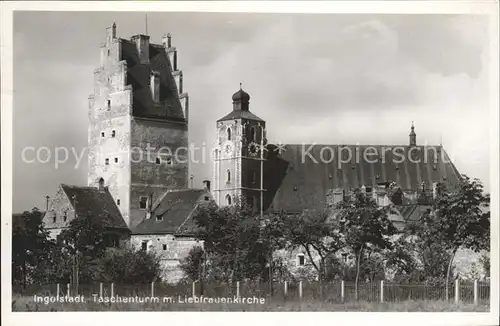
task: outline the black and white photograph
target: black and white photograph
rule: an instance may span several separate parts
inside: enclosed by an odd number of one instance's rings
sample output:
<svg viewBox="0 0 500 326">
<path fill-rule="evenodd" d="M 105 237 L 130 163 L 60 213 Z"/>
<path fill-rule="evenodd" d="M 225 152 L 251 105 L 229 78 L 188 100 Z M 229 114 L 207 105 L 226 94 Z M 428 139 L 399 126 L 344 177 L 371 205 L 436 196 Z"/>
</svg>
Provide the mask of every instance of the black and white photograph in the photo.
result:
<svg viewBox="0 0 500 326">
<path fill-rule="evenodd" d="M 498 3 L 484 2 L 469 12 L 448 2 L 448 11 L 433 5 L 399 12 L 337 10 L 334 3 L 324 1 L 325 13 L 316 2 L 311 12 L 286 9 L 286 3 L 250 2 L 204 2 L 198 11 L 193 3 L 115 1 L 80 4 L 52 1 L 31 10 L 28 3 L 13 5 L 2 2 L 2 17 L 10 17 L 2 34 L 2 237 L 2 288 L 2 311 L 9 310 L 9 324 L 15 325 L 18 312 L 28 313 L 36 323 L 36 312 L 447 312 L 476 314 L 478 325 L 496 323 L 498 315 Z"/>
</svg>

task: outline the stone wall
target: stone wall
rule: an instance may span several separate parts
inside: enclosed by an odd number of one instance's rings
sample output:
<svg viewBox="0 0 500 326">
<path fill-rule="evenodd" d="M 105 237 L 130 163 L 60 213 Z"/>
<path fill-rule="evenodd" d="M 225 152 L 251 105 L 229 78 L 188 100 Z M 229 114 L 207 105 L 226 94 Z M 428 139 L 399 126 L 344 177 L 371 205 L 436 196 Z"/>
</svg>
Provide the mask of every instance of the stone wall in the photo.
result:
<svg viewBox="0 0 500 326">
<path fill-rule="evenodd" d="M 147 241 L 147 250 L 156 252 L 160 256 L 162 269 L 163 269 L 162 277 L 163 281 L 170 283 L 177 283 L 183 277 L 183 273 L 180 267 L 180 262 L 188 256 L 190 250 L 197 245 L 202 247 L 203 243 L 190 237 L 176 237 L 170 234 L 164 234 L 160 235 L 132 235 L 130 241 L 132 247 L 136 250 L 142 249 L 142 243 Z"/>
</svg>

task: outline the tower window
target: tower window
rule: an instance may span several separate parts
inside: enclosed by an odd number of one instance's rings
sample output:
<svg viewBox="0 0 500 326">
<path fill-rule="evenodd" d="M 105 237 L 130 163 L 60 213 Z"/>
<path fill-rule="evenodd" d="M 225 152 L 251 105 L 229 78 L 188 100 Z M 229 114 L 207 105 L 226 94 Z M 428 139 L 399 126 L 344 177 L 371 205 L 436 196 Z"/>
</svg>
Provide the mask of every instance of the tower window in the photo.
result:
<svg viewBox="0 0 500 326">
<path fill-rule="evenodd" d="M 107 100 L 107 105 L 108 111 L 111 107 L 111 100 Z"/>
<path fill-rule="evenodd" d="M 116 131 L 114 130 L 112 130 L 111 135 L 112 138 L 113 136 L 113 139 L 116 135 Z"/>
<path fill-rule="evenodd" d="M 167 250 L 168 248 L 166 244 L 163 244 L 163 250 Z"/>
<path fill-rule="evenodd" d="M 139 208 L 142 209 L 146 209 L 147 207 L 147 203 L 148 197 L 142 196 L 140 198 L 139 204 Z"/>
<path fill-rule="evenodd" d="M 66 222 L 67 220 L 67 212 L 66 211 L 64 212 L 63 221 Z"/>
<path fill-rule="evenodd" d="M 227 140 L 231 140 L 231 128 L 228 128 L 227 131 Z"/>
<path fill-rule="evenodd" d="M 56 221 L 56 214 L 54 213 L 53 219 L 53 223 L 57 222 Z"/>
<path fill-rule="evenodd" d="M 103 130 L 101 133 L 101 137 L 104 138 L 105 137 L 105 133 Z"/>
<path fill-rule="evenodd" d="M 252 175 L 251 180 L 252 184 L 255 184 L 257 181 L 257 173 L 254 171 L 252 171 Z"/>
<path fill-rule="evenodd" d="M 228 195 L 230 194 L 226 195 L 226 203 L 227 205 L 231 205 L 232 204 L 232 200 L 230 195 Z"/>
<path fill-rule="evenodd" d="M 118 159 L 116 156 L 114 159 L 115 164 L 116 163 L 118 163 Z"/>
<path fill-rule="evenodd" d="M 252 141 L 256 141 L 256 137 L 255 128 L 252 127 L 250 130 L 250 140 Z"/>
<path fill-rule="evenodd" d="M 120 199 L 117 199 L 117 205 L 120 206 Z"/>
<path fill-rule="evenodd" d="M 109 165 L 109 158 L 106 158 L 105 161 L 105 165 Z"/>
<path fill-rule="evenodd" d="M 110 49 L 107 50 L 107 55 L 110 56 Z"/>
<path fill-rule="evenodd" d="M 231 183 L 231 174 L 230 170 L 227 170 L 226 173 L 226 182 L 227 184 Z"/>
</svg>

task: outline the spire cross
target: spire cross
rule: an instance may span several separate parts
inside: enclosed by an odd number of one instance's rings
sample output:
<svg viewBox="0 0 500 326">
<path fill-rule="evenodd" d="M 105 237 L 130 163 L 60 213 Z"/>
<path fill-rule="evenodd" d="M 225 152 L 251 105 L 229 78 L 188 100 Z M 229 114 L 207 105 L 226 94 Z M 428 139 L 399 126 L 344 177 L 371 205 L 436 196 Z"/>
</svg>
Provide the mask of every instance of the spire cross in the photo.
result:
<svg viewBox="0 0 500 326">
<path fill-rule="evenodd" d="M 242 82 L 240 82 L 240 90 L 242 90 Z"/>
</svg>

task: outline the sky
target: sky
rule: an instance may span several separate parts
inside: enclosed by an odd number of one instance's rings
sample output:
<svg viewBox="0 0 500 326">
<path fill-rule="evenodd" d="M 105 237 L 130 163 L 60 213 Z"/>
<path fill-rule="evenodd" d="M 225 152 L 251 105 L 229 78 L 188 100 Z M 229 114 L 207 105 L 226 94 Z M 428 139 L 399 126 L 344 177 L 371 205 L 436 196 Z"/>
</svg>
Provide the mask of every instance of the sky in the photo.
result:
<svg viewBox="0 0 500 326">
<path fill-rule="evenodd" d="M 206 144 L 209 149 L 215 141 L 215 121 L 232 111 L 232 94 L 238 90 L 240 81 L 250 96 L 250 110 L 267 122 L 268 141 L 286 144 L 316 143 L 321 144 L 408 144 L 410 125 L 414 121 L 418 144 L 442 144 L 460 172 L 481 179 L 487 191 L 490 185 L 489 132 L 489 28 L 486 16 L 458 15 L 264 14 L 236 13 L 162 13 L 147 14 L 147 30 L 152 43 L 160 44 L 162 35 L 172 33 L 172 43 L 178 50 L 178 65 L 183 71 L 184 90 L 190 94 L 189 141 L 199 146 Z M 14 17 L 13 203 L 13 212 L 19 212 L 35 206 L 45 210 L 45 194 L 53 197 L 60 183 L 87 185 L 87 156 L 79 164 L 71 152 L 67 162 L 56 166 L 54 158 L 56 147 L 65 147 L 80 153 L 86 149 L 88 97 L 93 89 L 93 72 L 99 65 L 99 46 L 105 39 L 105 28 L 116 22 L 118 37 L 129 38 L 146 30 L 145 13 L 120 12 L 15 12 Z M 191 163 L 190 168 L 196 186 L 201 187 L 202 180 L 211 178 L 211 163 L 208 156 L 205 163 Z M 22 150 L 28 147 L 49 149 L 52 157 L 46 162 L 27 162 L 22 159 Z"/>
</svg>

